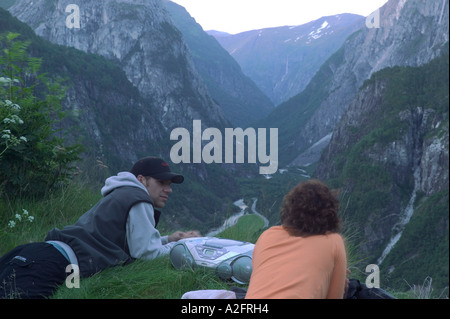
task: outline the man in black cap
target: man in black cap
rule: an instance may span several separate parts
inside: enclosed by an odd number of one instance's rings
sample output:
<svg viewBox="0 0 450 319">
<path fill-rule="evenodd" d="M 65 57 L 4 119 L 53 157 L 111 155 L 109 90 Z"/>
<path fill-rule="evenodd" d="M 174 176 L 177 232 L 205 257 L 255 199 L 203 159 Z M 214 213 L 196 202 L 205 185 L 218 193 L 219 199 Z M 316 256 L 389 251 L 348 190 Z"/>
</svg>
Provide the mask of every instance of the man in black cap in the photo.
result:
<svg viewBox="0 0 450 319">
<path fill-rule="evenodd" d="M 106 268 L 130 263 L 137 258 L 150 260 L 169 253 L 175 242 L 183 238 L 196 237 L 201 236 L 197 231 L 183 232 L 178 231 L 168 236 L 161 236 L 156 228 L 160 215 L 158 208 L 163 208 L 172 190 L 171 183 L 183 183 L 184 176 L 171 172 L 168 164 L 158 157 L 146 157 L 136 162 L 129 172 L 122 172 L 107 179 L 101 191 L 103 198 L 91 209 L 79 218 L 75 224 L 59 229 L 55 228 L 48 233 L 45 242 L 27 244 L 15 248 L 0 259 L 0 298 L 45 298 L 51 296 L 67 277 L 66 269 L 78 269 L 81 277 L 88 277 Z"/>
</svg>

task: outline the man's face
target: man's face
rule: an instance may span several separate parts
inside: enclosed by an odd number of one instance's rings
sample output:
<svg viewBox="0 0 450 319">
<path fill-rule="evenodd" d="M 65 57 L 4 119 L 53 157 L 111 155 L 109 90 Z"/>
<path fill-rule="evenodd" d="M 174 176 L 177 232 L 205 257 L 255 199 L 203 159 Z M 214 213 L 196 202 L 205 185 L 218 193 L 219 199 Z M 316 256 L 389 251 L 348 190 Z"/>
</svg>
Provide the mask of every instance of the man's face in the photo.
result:
<svg viewBox="0 0 450 319">
<path fill-rule="evenodd" d="M 142 177 L 138 179 L 146 188 L 149 194 L 153 201 L 156 208 L 163 208 L 165 205 L 169 194 L 172 193 L 171 182 L 170 180 L 163 181 L 155 179 L 151 177 Z"/>
</svg>

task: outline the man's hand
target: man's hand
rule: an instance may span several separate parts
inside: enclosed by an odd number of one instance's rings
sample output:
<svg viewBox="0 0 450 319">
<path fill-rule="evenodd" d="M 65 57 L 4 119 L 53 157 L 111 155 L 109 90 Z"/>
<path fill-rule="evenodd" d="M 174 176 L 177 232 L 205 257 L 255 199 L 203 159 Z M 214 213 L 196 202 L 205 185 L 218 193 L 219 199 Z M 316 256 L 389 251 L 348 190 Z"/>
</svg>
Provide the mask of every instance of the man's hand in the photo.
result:
<svg viewBox="0 0 450 319">
<path fill-rule="evenodd" d="M 169 242 L 177 241 L 181 239 L 188 238 L 197 237 L 201 237 L 201 236 L 200 232 L 196 231 L 192 231 L 186 232 L 177 231 L 167 237 Z"/>
<path fill-rule="evenodd" d="M 195 230 L 196 231 L 192 231 L 186 232 L 185 231 L 184 236 L 183 238 L 201 237 L 201 236 L 200 232 Z"/>
</svg>

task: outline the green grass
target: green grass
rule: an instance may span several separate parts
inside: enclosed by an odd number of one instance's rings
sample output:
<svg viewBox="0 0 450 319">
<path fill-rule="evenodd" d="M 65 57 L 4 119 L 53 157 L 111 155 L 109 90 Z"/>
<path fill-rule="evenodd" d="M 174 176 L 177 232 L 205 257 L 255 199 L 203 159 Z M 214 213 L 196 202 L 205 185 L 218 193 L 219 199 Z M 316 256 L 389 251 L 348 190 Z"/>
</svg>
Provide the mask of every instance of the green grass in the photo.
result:
<svg viewBox="0 0 450 319">
<path fill-rule="evenodd" d="M 260 234 L 263 232 L 264 222 L 259 216 L 251 214 L 253 215 L 245 215 L 241 217 L 235 225 L 225 230 L 216 237 L 228 238 L 236 240 L 245 241 L 255 243 Z"/>
<path fill-rule="evenodd" d="M 53 297 L 57 299 L 180 299 L 184 293 L 195 290 L 218 289 L 230 290 L 231 286 L 247 287 L 233 282 L 227 282 L 220 280 L 212 270 L 200 268 L 177 270 L 172 266 L 168 255 L 151 261 L 137 260 L 129 265 L 107 269 L 98 274 L 80 281 L 80 288 L 67 288 L 64 284 Z M 255 215 L 245 215 L 233 226 L 226 230 L 217 237 L 253 242 L 258 238 L 264 224 L 261 218 Z"/>
<path fill-rule="evenodd" d="M 170 263 L 170 259 L 166 256 L 151 261 L 137 260 L 131 264 L 121 267 L 116 267 L 107 269 L 98 274 L 80 281 L 80 288 L 75 288 L 69 289 L 63 284 L 53 297 L 56 299 L 180 299 L 185 292 L 203 289 L 229 289 L 231 284 L 220 280 L 212 271 L 197 268 L 193 270 L 176 270 Z"/>
<path fill-rule="evenodd" d="M 86 185 L 80 182 L 75 182 L 68 186 L 60 189 L 39 200 L 33 199 L 11 201 L 0 197 L 0 256 L 17 246 L 25 243 L 42 241 L 50 230 L 55 227 L 61 228 L 66 225 L 72 224 L 80 217 L 82 213 L 90 209 L 101 197 L 100 191 Z M 23 217 L 21 221 L 16 218 L 17 214 L 22 215 L 24 209 L 28 211 L 29 216 L 34 216 L 32 222 Z M 15 226 L 11 228 L 9 225 L 11 221 L 15 221 Z"/>
<path fill-rule="evenodd" d="M 80 280 L 80 288 L 68 288 L 63 284 L 53 297 L 57 299 L 179 299 L 186 292 L 194 290 L 211 289 L 228 289 L 232 286 L 246 287 L 233 282 L 226 282 L 219 279 L 212 270 L 197 268 L 193 270 L 176 270 L 171 264 L 168 255 L 151 261 L 138 260 L 128 265 L 107 269 L 91 277 Z M 33 200 L 8 201 L 4 198 L 0 200 L 0 257 L 16 246 L 26 243 L 43 241 L 48 231 L 54 227 L 61 228 L 76 221 L 79 216 L 95 204 L 101 196 L 97 187 L 89 187 L 80 182 L 76 182 L 49 195 L 45 199 Z M 238 223 L 216 237 L 220 237 L 251 242 L 255 242 L 264 227 L 262 219 L 255 215 L 246 215 L 240 219 Z M 33 216 L 34 220 L 30 222 L 23 214 L 23 209 L 28 210 L 28 216 Z M 10 229 L 9 225 L 10 221 L 15 221 L 16 225 Z M 21 222 L 16 218 L 16 214 L 23 216 Z"/>
<path fill-rule="evenodd" d="M 246 285 L 239 285 L 232 281 L 228 282 L 220 280 L 212 270 L 199 268 L 187 270 L 177 270 L 172 266 L 168 255 L 151 261 L 137 260 L 129 265 L 109 268 L 91 277 L 80 279 L 80 288 L 68 288 L 63 284 L 52 298 L 59 299 L 179 299 L 186 292 L 195 290 L 216 289 L 230 289 L 232 285 L 247 288 Z M 45 199 L 35 200 L 24 200 L 12 202 L 0 197 L 0 256 L 22 243 L 42 241 L 49 230 L 54 227 L 62 227 L 76 221 L 80 215 L 97 202 L 100 197 L 99 187 L 89 187 L 80 182 L 76 182 L 49 195 Z M 216 236 L 255 243 L 257 239 L 264 229 L 264 221 L 259 217 L 252 214 L 242 216 L 237 223 L 220 234 Z M 348 240 L 349 265 L 355 262 L 357 256 L 352 248 L 352 231 L 343 234 Z M 418 297 L 412 292 L 395 292 L 396 297 L 408 299 Z M 351 279 L 361 275 L 360 281 L 364 282 L 365 278 L 363 273 L 358 274 L 358 270 L 352 269 Z M 23 214 L 23 209 L 27 210 L 29 215 L 35 217 L 32 222 L 28 221 Z M 11 220 L 16 220 L 16 226 L 11 229 L 8 225 Z M 17 221 L 16 214 L 22 215 L 22 221 Z"/>
</svg>

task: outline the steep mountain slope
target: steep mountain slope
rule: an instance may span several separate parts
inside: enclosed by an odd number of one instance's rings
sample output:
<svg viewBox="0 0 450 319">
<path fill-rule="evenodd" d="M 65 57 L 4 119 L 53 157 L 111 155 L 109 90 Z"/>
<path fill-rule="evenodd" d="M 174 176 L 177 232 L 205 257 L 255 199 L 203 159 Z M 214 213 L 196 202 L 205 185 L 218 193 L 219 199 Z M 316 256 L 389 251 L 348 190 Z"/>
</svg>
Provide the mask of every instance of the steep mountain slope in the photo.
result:
<svg viewBox="0 0 450 319">
<path fill-rule="evenodd" d="M 8 10 L 20 20 L 26 23 L 40 36 L 54 43 L 101 55 L 120 64 L 131 83 L 138 88 L 143 97 L 152 99 L 158 106 L 155 110 L 155 116 L 167 130 L 177 127 L 192 128 L 192 119 L 202 119 L 207 126 L 222 127 L 228 124 L 221 109 L 209 96 L 203 82 L 195 70 L 188 50 L 178 29 L 174 25 L 161 0 L 108 0 L 102 1 L 86 0 L 80 1 L 56 0 L 52 1 L 42 0 L 34 1 L 32 5 L 26 0 L 19 0 Z M 78 5 L 80 27 L 68 28 L 66 20 L 70 13 L 66 13 L 67 5 Z"/>
<path fill-rule="evenodd" d="M 278 127 L 280 136 L 280 161 L 285 164 L 291 163 L 301 165 L 311 163 L 311 157 L 303 158 L 302 154 L 310 147 L 324 138 L 327 142 L 335 126 L 363 83 L 367 79 L 375 72 L 384 68 L 397 65 L 402 66 L 416 66 L 421 65 L 440 55 L 448 39 L 449 18 L 448 11 L 449 1 L 445 0 L 422 1 L 416 0 L 391 0 L 380 9 L 380 28 L 371 28 L 363 27 L 348 38 L 343 46 L 325 62 L 303 92 L 282 104 L 263 121 L 257 124 L 258 127 Z"/>
<path fill-rule="evenodd" d="M 128 79 L 123 71 L 118 65 L 99 56 L 88 54 L 78 50 L 53 44 L 37 36 L 30 27 L 21 22 L 4 9 L 0 9 L 0 34 L 11 32 L 20 34 L 20 41 L 30 41 L 30 55 L 42 59 L 42 69 L 51 79 L 64 79 L 63 83 L 67 88 L 67 92 L 63 102 L 64 109 L 68 114 L 65 125 L 71 128 L 70 138 L 83 144 L 85 151 L 83 155 L 86 161 L 83 169 L 93 168 L 90 174 L 95 175 L 96 160 L 100 161 L 114 169 L 129 165 L 136 156 L 135 149 L 144 144 L 149 140 L 157 142 L 146 146 L 147 151 L 157 154 L 161 153 L 168 146 L 162 144 L 163 138 L 162 134 L 163 128 L 153 115 L 155 107 L 151 100 L 142 97 L 138 91 Z M 124 109 L 134 109 L 134 113 L 124 116 Z M 140 125 L 142 120 L 147 125 Z M 135 130 L 128 130 L 131 126 Z"/>
<path fill-rule="evenodd" d="M 213 31 L 209 34 L 214 35 L 220 43 L 238 62 L 244 71 L 262 90 L 277 105 L 300 93 L 306 86 L 325 60 L 338 49 L 349 35 L 360 28 L 364 23 L 363 17 L 351 14 L 340 14 L 340 15 L 324 17 L 303 25 L 279 27 L 245 32 L 234 35 L 219 33 Z"/>
<path fill-rule="evenodd" d="M 174 23 L 181 32 L 192 54 L 194 63 L 196 68 L 206 85 L 210 94 L 220 105 L 223 110 L 225 115 L 234 126 L 242 127 L 246 128 L 249 124 L 266 116 L 274 108 L 273 104 L 249 78 L 243 74 L 239 65 L 220 45 L 215 38 L 205 33 L 200 25 L 195 22 L 195 21 L 184 8 L 170 1 L 165 4 L 173 19 Z"/>
<path fill-rule="evenodd" d="M 360 243 L 360 250 L 367 263 L 377 263 L 385 275 L 384 282 L 407 288 L 406 283 L 420 285 L 427 276 L 433 277 L 435 287 L 443 288 L 448 286 L 448 254 L 449 218 L 448 214 L 449 164 L 449 55 L 447 53 L 420 67 L 397 67 L 384 69 L 376 73 L 366 82 L 334 131 L 333 136 L 318 165 L 315 174 L 319 178 L 342 190 L 343 200 L 346 204 L 345 216 L 357 232 L 356 238 Z"/>
</svg>

